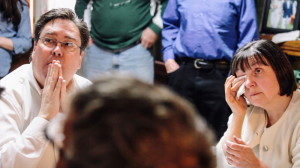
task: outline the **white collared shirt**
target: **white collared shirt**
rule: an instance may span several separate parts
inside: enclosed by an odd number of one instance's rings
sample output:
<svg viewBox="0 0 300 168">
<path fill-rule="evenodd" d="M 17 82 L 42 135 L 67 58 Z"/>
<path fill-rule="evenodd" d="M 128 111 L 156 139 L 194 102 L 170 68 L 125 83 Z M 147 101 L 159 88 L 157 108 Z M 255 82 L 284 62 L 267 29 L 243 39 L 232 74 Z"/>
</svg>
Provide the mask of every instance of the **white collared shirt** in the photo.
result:
<svg viewBox="0 0 300 168">
<path fill-rule="evenodd" d="M 0 99 L 0 168 L 51 168 L 55 167 L 56 162 L 58 159 L 58 154 L 50 143 L 45 139 L 44 130 L 49 121 L 37 116 L 39 112 L 41 104 L 41 90 L 33 75 L 32 68 L 32 64 L 26 64 L 13 71 L 0 81 L 0 86 L 4 87 L 5 90 Z M 74 84 L 72 89 L 77 90 L 92 84 L 90 81 L 77 75 L 74 75 L 73 80 Z"/>
</svg>

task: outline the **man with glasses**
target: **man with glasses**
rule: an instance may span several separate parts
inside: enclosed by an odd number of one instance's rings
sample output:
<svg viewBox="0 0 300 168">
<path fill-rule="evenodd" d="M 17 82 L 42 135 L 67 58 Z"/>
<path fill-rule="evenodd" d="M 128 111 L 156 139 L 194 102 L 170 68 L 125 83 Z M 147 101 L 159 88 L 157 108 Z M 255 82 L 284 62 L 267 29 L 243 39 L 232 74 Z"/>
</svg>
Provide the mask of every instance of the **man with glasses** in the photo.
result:
<svg viewBox="0 0 300 168">
<path fill-rule="evenodd" d="M 58 153 L 47 141 L 44 136 L 44 129 L 48 122 L 63 110 L 62 106 L 70 92 L 80 89 L 90 84 L 90 81 L 74 74 L 80 67 L 85 48 L 89 39 L 89 32 L 85 23 L 77 18 L 75 14 L 69 9 L 61 8 L 52 10 L 42 15 L 35 25 L 34 40 L 34 47 L 31 57 L 33 62 L 22 66 L 3 78 L 0 82 L 0 87 L 6 87 L 0 101 L 0 119 L 1 123 L 0 132 L 0 168 L 50 168 L 54 167 L 58 157 Z"/>
</svg>

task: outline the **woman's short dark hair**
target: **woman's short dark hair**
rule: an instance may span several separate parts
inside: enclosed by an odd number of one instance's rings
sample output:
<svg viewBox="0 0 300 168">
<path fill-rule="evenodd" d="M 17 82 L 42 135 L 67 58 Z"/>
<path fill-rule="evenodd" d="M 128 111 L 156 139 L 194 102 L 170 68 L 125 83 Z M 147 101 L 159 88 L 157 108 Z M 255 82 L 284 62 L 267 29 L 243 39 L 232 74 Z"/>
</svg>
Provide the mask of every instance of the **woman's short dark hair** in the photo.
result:
<svg viewBox="0 0 300 168">
<path fill-rule="evenodd" d="M 60 8 L 56 9 L 53 9 L 49 11 L 42 15 L 36 23 L 35 25 L 34 34 L 34 39 L 37 43 L 38 39 L 39 41 L 40 35 L 45 25 L 49 22 L 56 19 L 63 19 L 72 21 L 77 27 L 79 29 L 81 41 L 81 48 L 80 46 L 81 51 L 85 50 L 85 49 L 87 46 L 89 39 L 90 34 L 86 23 L 82 20 L 78 18 L 74 12 L 70 9 L 66 8 Z"/>
<path fill-rule="evenodd" d="M 71 104 L 71 110 L 67 120 L 65 132 L 66 142 L 64 146 L 67 166 L 69 168 L 79 168 L 83 167 L 96 168 L 149 168 L 164 167 L 171 164 L 175 168 L 211 168 L 215 167 L 215 159 L 212 153 L 211 148 L 212 143 L 210 138 L 212 134 L 211 130 L 207 128 L 203 120 L 200 119 L 191 105 L 168 90 L 163 87 L 147 84 L 138 80 L 113 75 L 115 76 L 105 77 L 97 81 L 90 87 L 77 94 L 74 98 Z"/>
<path fill-rule="evenodd" d="M 281 96 L 285 95 L 289 96 L 297 89 L 297 85 L 295 77 L 293 72 L 293 68 L 290 62 L 287 57 L 283 52 L 278 45 L 268 40 L 259 40 L 248 43 L 244 46 L 238 50 L 233 59 L 231 63 L 231 74 L 236 76 L 236 72 L 239 68 L 243 71 L 250 68 L 249 58 L 254 58 L 258 62 L 263 64 L 271 66 L 275 73 L 280 87 L 280 94 Z"/>
</svg>

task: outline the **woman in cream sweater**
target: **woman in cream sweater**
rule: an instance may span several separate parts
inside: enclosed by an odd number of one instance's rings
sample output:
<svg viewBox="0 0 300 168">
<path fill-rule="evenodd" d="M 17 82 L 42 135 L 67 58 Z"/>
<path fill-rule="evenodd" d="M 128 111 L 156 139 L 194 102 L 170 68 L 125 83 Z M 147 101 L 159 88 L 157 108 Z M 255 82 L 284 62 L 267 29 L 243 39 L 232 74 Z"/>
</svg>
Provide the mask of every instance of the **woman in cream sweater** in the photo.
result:
<svg viewBox="0 0 300 168">
<path fill-rule="evenodd" d="M 232 111 L 232 115 L 229 117 L 228 128 L 224 135 L 217 146 L 218 167 L 260 168 L 281 168 L 300 167 L 300 147 L 299 143 L 300 131 L 300 92 L 297 87 L 292 67 L 288 59 L 278 46 L 271 41 L 263 40 L 259 40 L 250 43 L 241 48 L 236 54 L 232 60 L 231 71 L 232 75 L 228 77 L 225 83 L 225 90 L 226 100 Z M 245 92 L 241 97 L 236 96 L 239 91 Z"/>
</svg>

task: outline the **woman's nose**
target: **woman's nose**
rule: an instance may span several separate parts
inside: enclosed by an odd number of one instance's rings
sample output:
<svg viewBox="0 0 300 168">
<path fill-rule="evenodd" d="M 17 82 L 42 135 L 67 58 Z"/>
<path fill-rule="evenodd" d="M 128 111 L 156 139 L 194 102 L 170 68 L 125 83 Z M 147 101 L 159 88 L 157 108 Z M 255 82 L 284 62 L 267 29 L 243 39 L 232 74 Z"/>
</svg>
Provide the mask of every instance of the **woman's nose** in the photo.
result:
<svg viewBox="0 0 300 168">
<path fill-rule="evenodd" d="M 253 86 L 255 86 L 255 82 L 253 78 L 254 77 L 248 76 L 245 78 L 245 87 L 249 88 Z"/>
</svg>

